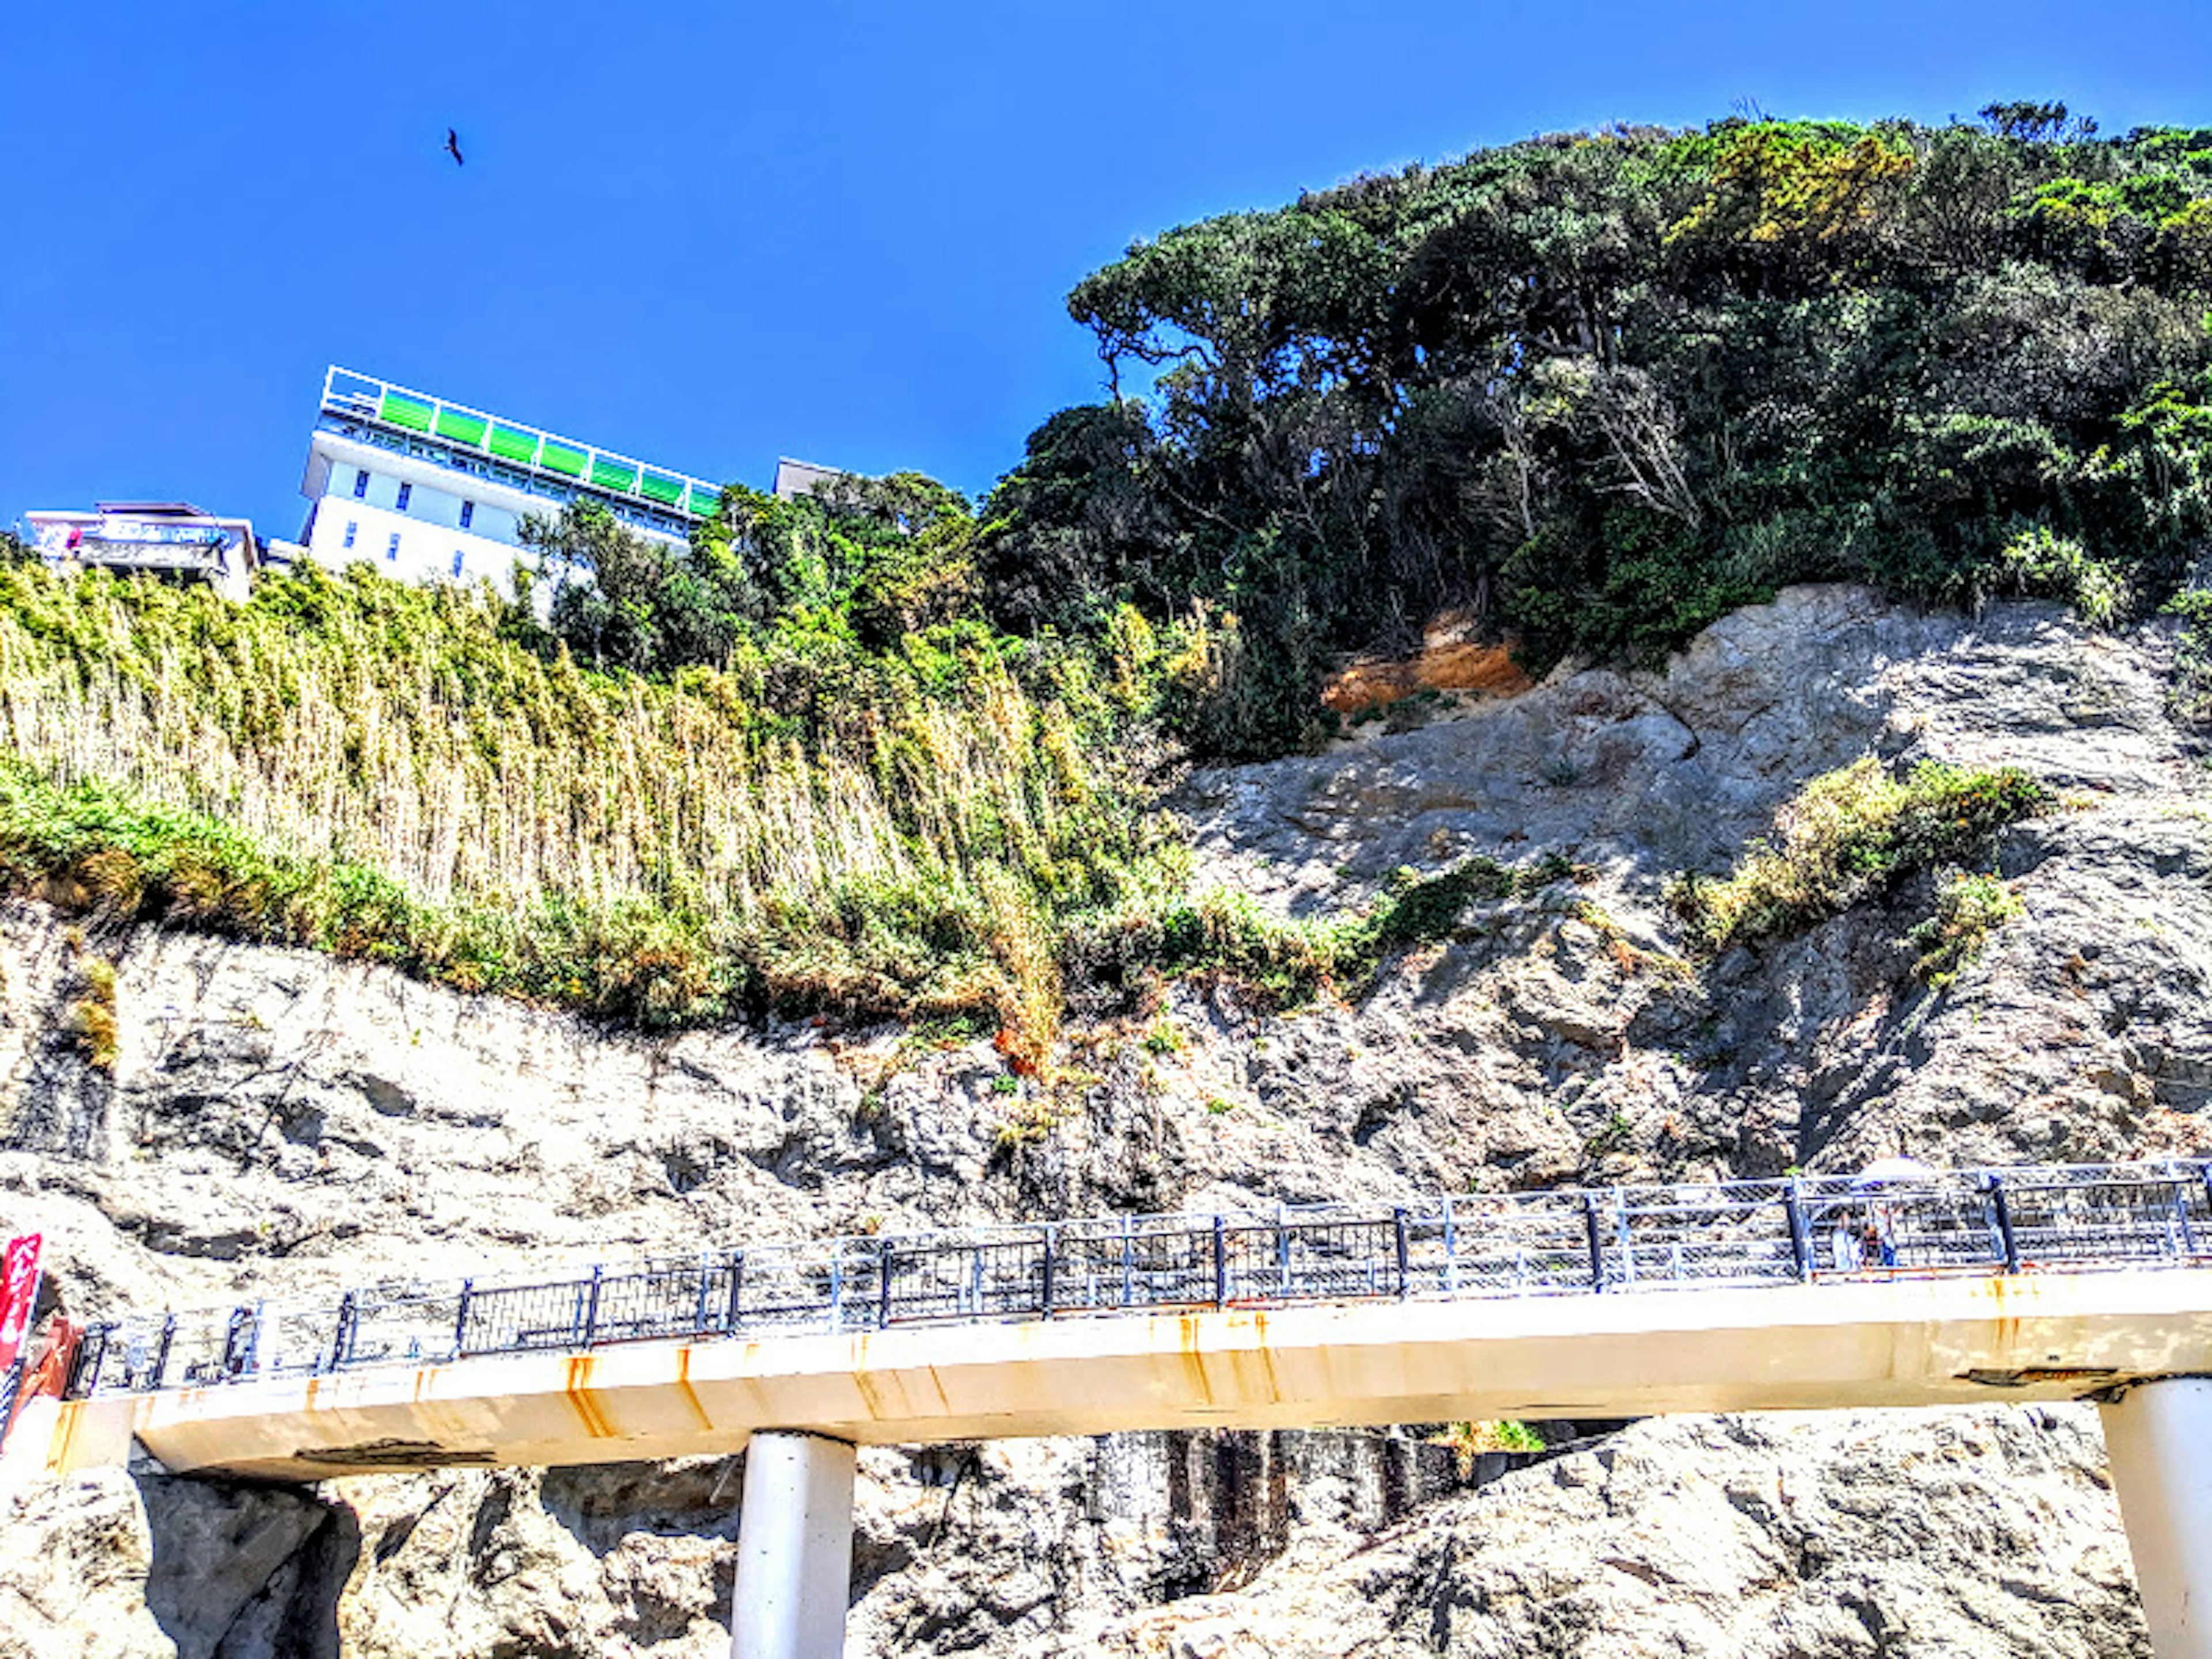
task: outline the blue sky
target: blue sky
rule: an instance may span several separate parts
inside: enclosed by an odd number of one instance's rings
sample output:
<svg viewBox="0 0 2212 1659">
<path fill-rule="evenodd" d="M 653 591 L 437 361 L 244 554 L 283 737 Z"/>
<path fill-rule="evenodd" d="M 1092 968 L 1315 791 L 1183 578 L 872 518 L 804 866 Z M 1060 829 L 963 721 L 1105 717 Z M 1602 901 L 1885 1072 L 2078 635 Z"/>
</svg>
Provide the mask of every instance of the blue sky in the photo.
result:
<svg viewBox="0 0 2212 1659">
<path fill-rule="evenodd" d="M 296 493 L 322 368 L 333 361 L 690 471 L 765 485 L 779 453 L 873 471 L 916 466 L 969 492 L 987 488 L 1051 410 L 1097 395 L 1099 366 L 1062 305 L 1067 289 L 1135 238 L 1209 213 L 1272 204 L 1358 173 L 1609 119 L 1697 124 L 1749 100 L 1772 114 L 1963 116 L 1995 97 L 2059 97 L 2115 131 L 2152 121 L 2212 122 L 2212 35 L 2200 3 L 1745 4 L 1233 3 L 629 5 L 109 0 L 106 5 L 9 5 L 0 15 L 0 184 L 10 251 L 0 259 L 0 523 L 27 508 L 125 497 L 189 498 L 290 536 L 305 510 Z M 459 129 L 468 164 L 457 169 L 441 150 L 447 125 Z"/>
</svg>

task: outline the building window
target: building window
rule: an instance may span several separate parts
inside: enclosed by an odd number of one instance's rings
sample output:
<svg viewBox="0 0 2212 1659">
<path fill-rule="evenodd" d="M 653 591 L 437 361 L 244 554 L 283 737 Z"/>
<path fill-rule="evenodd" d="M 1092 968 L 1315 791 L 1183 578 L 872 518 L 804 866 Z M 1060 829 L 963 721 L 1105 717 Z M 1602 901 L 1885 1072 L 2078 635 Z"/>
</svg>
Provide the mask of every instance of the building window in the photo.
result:
<svg viewBox="0 0 2212 1659">
<path fill-rule="evenodd" d="M 408 511 L 411 493 L 411 483 L 402 482 L 398 487 L 396 505 L 398 510 L 403 513 Z"/>
<path fill-rule="evenodd" d="M 398 554 L 401 540 L 401 532 L 394 532 L 390 534 L 387 549 L 387 561 L 396 561 Z"/>
<path fill-rule="evenodd" d="M 365 499 L 370 476 L 366 470 L 357 470 L 353 489 L 353 494 L 356 499 Z"/>
<path fill-rule="evenodd" d="M 343 548 L 351 550 L 356 544 L 358 526 L 357 521 L 349 520 L 345 526 L 343 540 Z"/>
<path fill-rule="evenodd" d="M 459 523 L 460 527 L 465 530 L 471 527 L 474 507 L 474 502 L 464 499 L 460 507 Z"/>
<path fill-rule="evenodd" d="M 453 552 L 452 564 L 452 574 L 456 579 L 460 578 L 463 573 L 464 557 L 463 550 L 458 549 Z"/>
</svg>

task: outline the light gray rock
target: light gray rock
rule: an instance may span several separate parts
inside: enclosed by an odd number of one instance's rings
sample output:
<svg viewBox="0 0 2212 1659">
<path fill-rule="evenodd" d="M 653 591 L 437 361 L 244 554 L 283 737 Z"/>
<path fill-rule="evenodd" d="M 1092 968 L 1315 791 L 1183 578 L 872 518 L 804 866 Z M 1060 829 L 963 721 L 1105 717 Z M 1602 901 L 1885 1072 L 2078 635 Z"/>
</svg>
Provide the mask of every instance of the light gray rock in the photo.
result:
<svg viewBox="0 0 2212 1659">
<path fill-rule="evenodd" d="M 2069 1409 L 1684 1420 L 1637 1425 L 1601 1450 L 1530 1470 L 1422 1512 L 1413 1523 L 1273 1564 L 1249 1585 L 1105 1620 L 1061 1647 L 1038 1644 L 1025 1651 L 1156 1656 L 1267 1655 L 1273 1659 L 1409 1659 L 1443 1653 L 1478 1659 L 1642 1659 L 1692 1654 L 1756 1659 L 1889 1655 L 1920 1659 L 2118 1659 L 2149 1651 L 2092 1416 Z"/>
<path fill-rule="evenodd" d="M 154 1552 L 143 1511 L 128 1475 L 119 1469 L 95 1471 L 70 1482 L 27 1488 L 0 1502 L 0 1654 L 9 1659 L 175 1659 L 177 1645 L 161 1629 L 148 1606 L 147 1586 Z"/>
</svg>

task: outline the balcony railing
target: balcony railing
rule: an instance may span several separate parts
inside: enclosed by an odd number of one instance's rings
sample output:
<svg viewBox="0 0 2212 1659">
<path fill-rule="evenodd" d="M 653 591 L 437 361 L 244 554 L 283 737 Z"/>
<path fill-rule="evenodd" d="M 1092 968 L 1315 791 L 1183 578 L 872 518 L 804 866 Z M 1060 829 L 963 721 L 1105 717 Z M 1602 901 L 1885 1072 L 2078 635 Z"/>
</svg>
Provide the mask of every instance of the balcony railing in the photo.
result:
<svg viewBox="0 0 2212 1659">
<path fill-rule="evenodd" d="M 665 514 L 697 519 L 712 515 L 720 499 L 720 486 L 527 425 L 335 366 L 327 368 L 321 406 L 325 414 L 380 428 L 402 438 L 412 437 L 451 452 L 480 459 L 489 467 L 509 468 L 544 478 L 562 491 L 580 488 Z"/>
</svg>

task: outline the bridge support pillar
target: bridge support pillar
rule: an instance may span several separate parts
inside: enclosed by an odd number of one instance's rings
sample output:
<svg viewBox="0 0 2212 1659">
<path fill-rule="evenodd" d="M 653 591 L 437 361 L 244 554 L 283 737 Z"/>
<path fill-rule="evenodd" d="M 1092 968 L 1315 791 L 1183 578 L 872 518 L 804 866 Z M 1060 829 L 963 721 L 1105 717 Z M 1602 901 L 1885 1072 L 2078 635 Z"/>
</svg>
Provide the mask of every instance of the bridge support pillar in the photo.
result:
<svg viewBox="0 0 2212 1659">
<path fill-rule="evenodd" d="M 849 1585 L 855 1449 L 849 1443 L 802 1432 L 760 1432 L 750 1440 L 743 1489 L 732 1621 L 733 1659 L 841 1659 Z"/>
<path fill-rule="evenodd" d="M 2100 1407 L 2108 1454 L 2156 1659 L 2212 1659 L 2212 1376 L 2179 1376 L 2133 1386 Z"/>
</svg>

